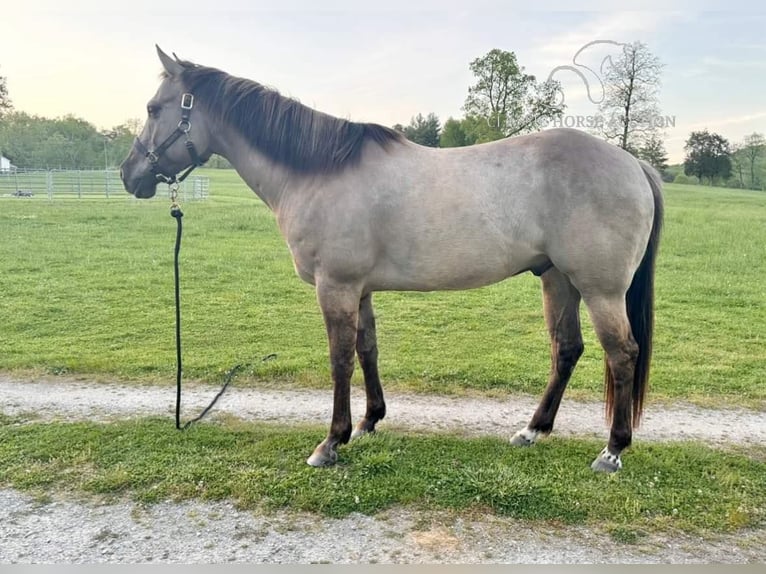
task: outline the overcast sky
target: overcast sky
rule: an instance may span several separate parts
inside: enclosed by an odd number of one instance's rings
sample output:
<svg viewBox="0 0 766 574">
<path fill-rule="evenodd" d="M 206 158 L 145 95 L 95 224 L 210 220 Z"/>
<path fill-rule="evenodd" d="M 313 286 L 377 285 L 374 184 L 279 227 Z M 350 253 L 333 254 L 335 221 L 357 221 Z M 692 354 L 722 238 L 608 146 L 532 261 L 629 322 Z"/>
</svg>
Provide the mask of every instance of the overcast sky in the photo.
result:
<svg viewBox="0 0 766 574">
<path fill-rule="evenodd" d="M 11 98 L 17 110 L 51 117 L 74 113 L 104 129 L 144 115 L 145 104 L 157 87 L 160 68 L 154 44 L 181 57 L 259 81 L 324 112 L 354 120 L 387 124 L 406 123 L 417 113 L 435 112 L 441 120 L 462 115 L 461 107 L 472 79 L 468 63 L 493 48 L 514 51 L 527 72 L 545 79 L 555 67 L 570 65 L 579 48 L 594 41 L 644 42 L 664 65 L 660 103 L 662 114 L 676 124 L 666 129 L 666 146 L 673 162 L 683 159 L 683 143 L 691 130 L 709 128 L 736 142 L 752 131 L 766 132 L 766 12 L 723 12 L 666 11 L 624 12 L 524 11 L 522 6 L 542 7 L 550 2 L 514 2 L 473 0 L 432 2 L 376 2 L 374 9 L 361 2 L 264 2 L 221 0 L 214 2 L 129 0 L 114 6 L 108 1 L 7 2 L 0 12 L 0 75 L 6 77 Z M 598 112 L 579 76 L 565 71 L 555 76 L 562 82 L 570 116 L 590 116 Z M 605 42 L 585 51 L 578 60 L 596 72 L 606 55 L 616 56 L 620 47 Z M 591 97 L 597 100 L 599 80 L 581 67 L 591 86 Z"/>
</svg>

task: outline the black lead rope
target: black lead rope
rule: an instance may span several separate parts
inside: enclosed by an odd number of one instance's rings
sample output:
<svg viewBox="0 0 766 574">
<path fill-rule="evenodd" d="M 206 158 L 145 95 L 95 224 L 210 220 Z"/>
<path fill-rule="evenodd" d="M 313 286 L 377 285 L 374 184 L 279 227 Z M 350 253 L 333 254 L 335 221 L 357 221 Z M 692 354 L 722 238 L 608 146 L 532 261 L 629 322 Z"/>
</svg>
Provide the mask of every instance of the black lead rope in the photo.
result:
<svg viewBox="0 0 766 574">
<path fill-rule="evenodd" d="M 175 318 L 176 354 L 177 367 L 176 378 L 176 402 L 175 421 L 176 429 L 185 430 L 195 423 L 201 420 L 209 412 L 226 390 L 236 373 L 242 366 L 241 364 L 235 366 L 227 373 L 224 384 L 221 389 L 206 408 L 196 417 L 181 425 L 180 417 L 182 386 L 182 357 L 181 334 L 180 287 L 180 275 L 179 258 L 182 233 L 182 222 L 183 214 L 179 206 L 174 201 L 171 210 L 171 216 L 177 220 L 177 228 L 174 252 L 175 305 Z"/>
<path fill-rule="evenodd" d="M 175 199 L 175 190 L 171 190 L 173 197 L 173 202 L 171 206 L 171 216 L 177 220 L 177 228 L 174 252 L 175 305 L 175 314 L 176 360 L 177 364 L 176 379 L 176 400 L 175 421 L 176 429 L 185 430 L 206 416 L 227 389 L 237 372 L 245 365 L 241 364 L 236 365 L 226 373 L 224 384 L 208 406 L 196 417 L 181 425 L 180 415 L 182 387 L 182 357 L 181 332 L 180 285 L 180 275 L 179 258 L 182 233 L 182 222 L 183 214 Z M 262 362 L 278 357 L 274 352 L 262 358 Z"/>
<path fill-rule="evenodd" d="M 183 214 L 180 208 L 177 204 L 173 203 L 171 207 L 171 216 L 175 218 L 177 222 L 177 228 L 174 252 L 175 318 L 176 356 L 177 373 L 176 371 L 176 410 L 175 414 L 176 428 L 179 430 L 183 430 L 188 427 L 188 423 L 182 429 L 180 421 L 181 388 L 182 380 L 182 358 L 181 335 L 180 285 L 180 279 L 179 258 L 182 234 L 182 220 Z"/>
</svg>

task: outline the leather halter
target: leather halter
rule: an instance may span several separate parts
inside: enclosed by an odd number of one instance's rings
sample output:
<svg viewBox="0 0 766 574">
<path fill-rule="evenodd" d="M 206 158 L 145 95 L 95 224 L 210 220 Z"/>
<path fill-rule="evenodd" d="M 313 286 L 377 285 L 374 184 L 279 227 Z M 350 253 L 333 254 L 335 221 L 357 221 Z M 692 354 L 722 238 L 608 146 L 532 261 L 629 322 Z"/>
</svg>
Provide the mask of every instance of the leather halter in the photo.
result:
<svg viewBox="0 0 766 574">
<path fill-rule="evenodd" d="M 189 135 L 191 129 L 190 116 L 194 102 L 194 96 L 190 93 L 182 93 L 180 102 L 181 112 L 181 119 L 176 128 L 161 144 L 151 151 L 136 137 L 134 147 L 150 161 L 152 171 L 158 181 L 164 182 L 169 184 L 182 182 L 196 168 L 206 163 L 198 153 Z M 168 175 L 162 172 L 159 166 L 159 162 L 163 154 L 183 135 L 186 139 L 185 144 L 192 163 L 179 177 L 179 171 L 172 175 Z"/>
</svg>

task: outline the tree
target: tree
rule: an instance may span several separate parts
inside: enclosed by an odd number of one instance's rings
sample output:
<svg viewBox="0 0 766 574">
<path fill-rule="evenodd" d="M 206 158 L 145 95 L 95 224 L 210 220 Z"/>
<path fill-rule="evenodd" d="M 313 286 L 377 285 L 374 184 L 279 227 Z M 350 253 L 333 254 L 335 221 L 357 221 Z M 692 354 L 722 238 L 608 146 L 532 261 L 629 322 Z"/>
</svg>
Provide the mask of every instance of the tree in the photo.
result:
<svg viewBox="0 0 766 574">
<path fill-rule="evenodd" d="M 70 115 L 62 118 L 51 119 L 14 111 L 5 115 L 0 125 L 0 149 L 17 166 L 23 168 L 41 168 L 88 169 L 110 167 L 115 167 L 128 153 L 141 124 L 139 120 L 132 120 L 105 132 L 99 132 L 95 126 L 85 120 Z M 105 139 L 104 133 L 115 136 Z"/>
<path fill-rule="evenodd" d="M 602 133 L 606 139 L 635 154 L 646 140 L 656 136 L 659 128 L 657 120 L 659 116 L 658 97 L 661 73 L 663 66 L 657 57 L 650 52 L 645 44 L 639 42 L 623 45 L 622 55 L 615 60 L 609 59 L 609 64 L 603 72 L 604 98 L 598 108 L 605 119 L 602 125 Z"/>
<path fill-rule="evenodd" d="M 0 118 L 12 110 L 12 104 L 8 94 L 7 86 L 5 77 L 0 76 Z"/>
<path fill-rule="evenodd" d="M 106 131 L 106 135 L 101 136 L 108 138 L 102 143 L 108 147 L 108 162 L 110 167 L 116 166 L 127 156 L 134 144 L 134 138 L 141 132 L 143 121 L 134 117 Z"/>
<path fill-rule="evenodd" d="M 667 168 L 667 163 L 668 159 L 663 140 L 657 136 L 653 135 L 647 139 L 644 143 L 638 150 L 638 157 L 646 161 L 661 173 Z"/>
<path fill-rule="evenodd" d="M 748 165 L 750 174 L 750 189 L 758 189 L 760 184 L 756 175 L 756 166 L 759 160 L 763 155 L 766 148 L 766 140 L 762 134 L 754 132 L 744 138 L 744 142 L 741 148 Z"/>
<path fill-rule="evenodd" d="M 440 131 L 441 128 L 439 119 L 434 113 L 430 113 L 425 117 L 420 113 L 411 119 L 409 126 L 403 128 L 403 133 L 409 140 L 424 146 L 435 147 L 439 147 Z M 397 129 L 396 125 L 393 129 Z"/>
<path fill-rule="evenodd" d="M 472 134 L 466 128 L 466 120 L 458 120 L 450 117 L 444 124 L 440 137 L 440 147 L 460 147 L 474 144 L 476 141 Z"/>
<path fill-rule="evenodd" d="M 723 136 L 704 130 L 691 133 L 685 145 L 686 156 L 684 164 L 684 174 L 689 175 L 696 175 L 701 184 L 706 176 L 712 186 L 714 179 L 720 178 L 727 179 L 731 174 L 732 165 L 730 144 Z"/>
<path fill-rule="evenodd" d="M 48 164 L 43 163 L 46 153 L 44 142 L 48 139 L 48 130 L 43 119 L 20 112 L 13 112 L 6 115 L 0 125 L 0 147 L 5 155 L 18 167 L 44 167 Z"/>
<path fill-rule="evenodd" d="M 538 83 L 534 75 L 526 74 L 523 67 L 519 65 L 514 53 L 497 49 L 493 49 L 484 56 L 474 60 L 468 65 L 477 82 L 469 88 L 464 107 L 466 118 L 472 120 L 473 135 L 477 142 L 490 141 L 513 135 L 539 130 L 552 120 L 560 118 L 564 109 L 563 103 L 557 103 L 559 88 L 559 84 L 554 80 Z"/>
<path fill-rule="evenodd" d="M 745 187 L 744 171 L 746 167 L 747 160 L 746 159 L 744 150 L 742 144 L 734 144 L 731 149 L 731 155 L 732 169 L 737 178 L 737 187 L 744 189 Z"/>
<path fill-rule="evenodd" d="M 52 122 L 51 129 L 53 135 L 66 143 L 60 153 L 56 163 L 62 167 L 92 167 L 104 165 L 103 154 L 104 145 L 101 135 L 93 125 L 85 120 L 74 116 L 70 114 L 62 118 L 58 118 Z M 100 158 L 98 162 L 94 161 L 96 157 Z"/>
</svg>

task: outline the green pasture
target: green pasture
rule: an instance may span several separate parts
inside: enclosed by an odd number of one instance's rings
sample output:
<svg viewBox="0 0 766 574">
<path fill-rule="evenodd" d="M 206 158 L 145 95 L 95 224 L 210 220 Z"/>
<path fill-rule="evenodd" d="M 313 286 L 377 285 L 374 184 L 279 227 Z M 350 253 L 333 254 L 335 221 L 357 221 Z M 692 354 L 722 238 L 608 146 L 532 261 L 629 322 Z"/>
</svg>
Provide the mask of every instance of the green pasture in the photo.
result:
<svg viewBox="0 0 766 574">
<path fill-rule="evenodd" d="M 695 443 L 639 444 L 630 449 L 625 468 L 616 475 L 594 474 L 587 465 L 604 444 L 593 440 L 551 438 L 530 449 L 511 448 L 506 441 L 495 438 L 468 439 L 442 434 L 393 433 L 384 430 L 340 448 L 338 465 L 325 469 L 310 468 L 304 461 L 312 446 L 324 435 L 324 428 L 296 425 L 290 427 L 226 420 L 197 426 L 181 434 L 163 419 L 141 419 L 108 423 L 39 423 L 32 419 L 0 417 L 0 483 L 33 493 L 44 501 L 51 491 L 66 490 L 100 498 L 119 497 L 149 503 L 165 500 L 232 500 L 243 508 L 270 510 L 281 507 L 343 517 L 355 511 L 370 514 L 401 505 L 427 511 L 443 509 L 475 514 L 494 513 L 544 524 L 581 524 L 606 529 L 617 542 L 634 543 L 650 532 L 679 530 L 704 535 L 756 527 L 763 523 L 766 500 L 764 451 L 722 452 Z"/>
<path fill-rule="evenodd" d="M 53 200 L 0 197 L 0 371 L 22 374 L 64 374 L 102 379 L 171 384 L 174 371 L 172 256 L 175 227 L 165 200 L 138 201 L 125 194 L 123 200 Z M 678 401 L 763 408 L 766 403 L 766 194 L 690 186 L 666 185 L 666 226 L 658 262 L 656 340 L 649 401 Z M 271 213 L 231 170 L 202 170 L 211 180 L 209 200 L 183 204 L 185 232 L 181 260 L 185 375 L 188 379 L 215 382 L 235 363 L 251 364 L 235 383 L 330 387 L 325 333 L 313 290 L 295 275 L 289 253 Z M 385 388 L 444 393 L 541 394 L 549 369 L 548 342 L 542 314 L 539 280 L 528 274 L 492 286 L 472 291 L 439 293 L 379 293 L 374 299 L 378 321 L 381 372 Z M 579 398 L 600 399 L 602 392 L 602 353 L 585 318 L 586 351 L 573 377 L 569 393 Z M 278 357 L 263 364 L 259 358 L 272 352 Z"/>
</svg>

